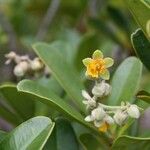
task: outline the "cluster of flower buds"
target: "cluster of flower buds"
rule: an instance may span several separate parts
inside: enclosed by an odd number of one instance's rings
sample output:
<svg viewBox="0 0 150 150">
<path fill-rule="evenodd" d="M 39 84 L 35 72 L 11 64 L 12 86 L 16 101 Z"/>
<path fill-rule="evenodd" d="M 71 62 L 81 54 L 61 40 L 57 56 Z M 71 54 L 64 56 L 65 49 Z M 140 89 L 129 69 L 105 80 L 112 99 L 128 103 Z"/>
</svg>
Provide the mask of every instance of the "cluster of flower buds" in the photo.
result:
<svg viewBox="0 0 150 150">
<path fill-rule="evenodd" d="M 93 122 L 95 126 L 96 127 L 102 132 L 106 132 L 108 129 L 110 125 L 115 124 L 120 125 L 120 126 L 125 124 L 126 120 L 130 117 L 132 118 L 136 118 L 136 119 L 140 117 L 140 113 L 139 109 L 140 109 L 137 105 L 123 102 L 122 101 L 121 106 L 113 106 L 105 105 L 101 103 L 101 100 L 107 97 L 111 92 L 111 88 L 110 84 L 106 83 L 105 79 L 109 80 L 109 74 L 108 69 L 106 72 L 106 68 L 112 66 L 113 62 L 111 58 L 107 58 L 103 59 L 103 55 L 101 51 L 97 50 L 94 53 L 92 58 L 87 58 L 83 60 L 84 65 L 87 67 L 86 75 L 95 80 L 95 84 L 93 88 L 92 87 L 92 92 L 93 96 L 90 96 L 89 93 L 84 90 L 82 91 L 82 95 L 84 98 L 83 102 L 86 106 L 86 108 L 89 114 L 85 117 L 85 121 L 89 122 Z M 100 80 L 101 77 L 104 80 Z"/>
<path fill-rule="evenodd" d="M 32 60 L 30 59 L 28 55 L 24 55 L 22 56 L 18 55 L 14 52 L 11 52 L 5 55 L 6 59 L 7 57 L 7 62 L 6 60 L 5 64 L 8 64 L 12 62 L 12 61 L 16 64 L 13 71 L 15 76 L 20 77 L 22 77 L 26 75 L 27 74 L 33 74 L 43 71 L 43 70 L 46 71 L 46 67 L 45 66 L 39 58 L 37 57 Z"/>
</svg>

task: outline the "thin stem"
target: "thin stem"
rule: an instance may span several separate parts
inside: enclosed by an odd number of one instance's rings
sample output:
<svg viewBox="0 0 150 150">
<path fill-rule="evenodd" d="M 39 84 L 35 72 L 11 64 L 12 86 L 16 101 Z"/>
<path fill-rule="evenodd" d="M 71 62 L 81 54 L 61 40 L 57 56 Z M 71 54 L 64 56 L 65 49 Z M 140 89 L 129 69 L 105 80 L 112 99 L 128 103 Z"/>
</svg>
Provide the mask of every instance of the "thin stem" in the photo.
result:
<svg viewBox="0 0 150 150">
<path fill-rule="evenodd" d="M 100 106 L 107 110 L 112 110 L 123 109 L 123 110 L 127 108 L 127 106 L 110 106 L 100 103 L 99 102 L 99 106 Z"/>
<path fill-rule="evenodd" d="M 60 0 L 52 0 L 46 13 L 44 17 L 38 32 L 36 38 L 37 40 L 41 40 L 42 41 L 45 37 L 49 27 L 52 22 L 52 21 L 54 17 L 55 16 L 60 4 Z"/>
</svg>

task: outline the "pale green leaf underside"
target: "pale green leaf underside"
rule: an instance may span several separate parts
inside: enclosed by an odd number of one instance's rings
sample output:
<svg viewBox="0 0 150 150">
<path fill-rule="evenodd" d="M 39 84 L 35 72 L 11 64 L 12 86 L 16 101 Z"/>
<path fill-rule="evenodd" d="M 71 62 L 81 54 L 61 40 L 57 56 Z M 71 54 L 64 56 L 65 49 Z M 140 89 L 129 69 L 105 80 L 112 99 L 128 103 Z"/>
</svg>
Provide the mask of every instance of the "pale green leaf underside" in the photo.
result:
<svg viewBox="0 0 150 150">
<path fill-rule="evenodd" d="M 37 150 L 41 150 L 44 145 L 45 144 L 53 129 L 54 125 L 54 124 L 49 118 L 40 116 L 38 117 L 37 117 L 30 119 L 27 121 L 23 123 L 16 128 L 5 136 L 3 140 L 1 141 L 0 145 L 0 149 L 3 150 Z"/>
</svg>

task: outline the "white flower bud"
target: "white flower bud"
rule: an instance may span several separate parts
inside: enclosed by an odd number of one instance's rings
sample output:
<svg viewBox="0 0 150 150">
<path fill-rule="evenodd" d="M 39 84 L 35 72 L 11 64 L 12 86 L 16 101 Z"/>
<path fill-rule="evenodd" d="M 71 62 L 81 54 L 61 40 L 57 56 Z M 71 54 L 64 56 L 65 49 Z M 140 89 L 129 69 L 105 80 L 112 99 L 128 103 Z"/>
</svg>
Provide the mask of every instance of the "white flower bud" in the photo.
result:
<svg viewBox="0 0 150 150">
<path fill-rule="evenodd" d="M 29 67 L 29 64 L 25 61 L 20 62 L 18 65 L 16 65 L 14 69 L 14 73 L 17 77 L 21 77 L 25 75 L 24 74 L 28 71 Z"/>
<path fill-rule="evenodd" d="M 82 101 L 84 105 L 85 104 L 86 105 L 86 109 L 89 110 L 90 109 L 91 110 L 95 108 L 96 106 L 96 102 L 92 99 L 90 100 L 86 100 Z"/>
<path fill-rule="evenodd" d="M 88 115 L 90 116 L 88 116 L 84 119 L 86 122 L 90 122 L 94 120 L 95 119 L 91 117 L 93 116 Z"/>
<path fill-rule="evenodd" d="M 94 120 L 94 124 L 98 129 L 103 123 L 103 121 L 100 121 Z"/>
<path fill-rule="evenodd" d="M 116 112 L 113 118 L 114 118 L 115 122 L 119 125 L 123 125 L 126 120 L 128 116 L 128 114 L 123 112 L 120 110 Z"/>
<path fill-rule="evenodd" d="M 98 97 L 101 97 L 109 95 L 110 91 L 111 93 L 111 88 L 109 84 L 107 83 L 104 82 L 106 81 L 102 81 L 102 82 L 95 85 L 92 90 L 92 94 Z"/>
<path fill-rule="evenodd" d="M 114 124 L 114 121 L 112 117 L 108 115 L 106 115 L 104 119 L 104 121 L 108 123 L 109 124 Z"/>
<path fill-rule="evenodd" d="M 140 112 L 137 106 L 138 105 L 130 105 L 128 109 L 127 108 L 127 113 L 128 113 L 130 117 L 135 118 L 139 118 L 140 116 Z"/>
<path fill-rule="evenodd" d="M 102 120 L 105 116 L 106 112 L 104 111 L 102 107 L 99 107 L 95 109 L 91 112 L 91 116 L 96 120 Z"/>
<path fill-rule="evenodd" d="M 4 56 L 9 59 L 14 59 L 16 57 L 16 53 L 12 51 Z"/>
<path fill-rule="evenodd" d="M 44 65 L 43 64 L 39 58 L 35 58 L 32 62 L 31 60 L 31 66 L 32 70 L 37 71 L 38 71 L 42 69 L 43 69 Z"/>
</svg>

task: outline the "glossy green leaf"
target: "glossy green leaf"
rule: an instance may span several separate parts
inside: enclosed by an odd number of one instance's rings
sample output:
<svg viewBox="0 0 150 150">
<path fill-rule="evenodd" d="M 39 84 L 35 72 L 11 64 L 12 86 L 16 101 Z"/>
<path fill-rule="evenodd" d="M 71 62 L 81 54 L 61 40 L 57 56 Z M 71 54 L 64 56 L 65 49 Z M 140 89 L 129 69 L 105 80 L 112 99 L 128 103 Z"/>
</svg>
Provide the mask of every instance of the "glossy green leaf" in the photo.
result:
<svg viewBox="0 0 150 150">
<path fill-rule="evenodd" d="M 127 150 L 142 150 L 140 149 L 145 150 L 149 150 L 150 148 L 150 143 L 149 145 L 150 141 L 150 138 L 144 138 L 134 137 L 126 136 L 122 136 L 117 139 L 115 141 L 113 145 L 111 150 L 122 150 L 120 149 Z"/>
<path fill-rule="evenodd" d="M 126 59 L 125 59 L 122 63 L 118 68 L 113 76 L 112 83 L 111 82 L 112 88 L 111 94 L 108 99 L 108 103 L 111 105 L 115 105 L 119 104 L 120 106 L 121 101 L 130 101 L 131 99 L 135 94 L 138 88 L 139 82 L 141 77 L 142 69 L 142 65 L 140 61 L 136 58 L 134 57 L 130 57 Z"/>
<path fill-rule="evenodd" d="M 145 36 L 141 29 L 139 29 L 135 31 L 136 32 L 132 34 L 131 37 L 132 44 L 135 50 L 137 55 L 145 66 L 150 70 L 150 43 L 146 37 Z"/>
<path fill-rule="evenodd" d="M 16 128 L 14 130 L 7 134 L 7 135 L 0 143 L 0 149 L 3 150 L 37 150 L 41 150 L 46 142 L 52 131 L 54 127 L 54 124 L 49 118 L 40 116 L 31 119 L 23 123 Z"/>
<path fill-rule="evenodd" d="M 33 98 L 34 99 L 48 105 L 49 106 L 54 108 L 72 118 L 81 123 L 87 127 L 89 127 L 94 130 L 96 130 L 95 129 L 84 121 L 84 117 L 77 111 L 71 106 L 69 105 L 54 93 L 53 92 L 48 90 L 44 87 L 41 86 L 37 83 L 33 81 L 28 80 L 24 80 L 20 82 L 17 87 L 20 92 L 25 93 L 28 95 L 32 96 Z"/>
<path fill-rule="evenodd" d="M 101 139 L 99 139 L 93 135 L 88 133 L 84 134 L 83 133 L 80 137 L 80 141 L 83 146 L 86 150 L 101 150 L 108 149 L 107 145 L 101 141 L 99 140 Z"/>
<path fill-rule="evenodd" d="M 53 132 L 51 137 L 49 139 L 45 146 L 44 150 L 50 150 L 48 149 L 57 150 L 79 150 L 79 144 L 77 140 L 76 136 L 72 127 L 70 123 L 70 122 L 65 119 L 61 118 L 60 118 L 56 120 L 56 125 Z"/>
<path fill-rule="evenodd" d="M 136 96 L 137 98 L 142 100 L 150 104 L 150 93 L 146 91 L 142 91 L 144 90 L 140 91 L 139 91 Z"/>
<path fill-rule="evenodd" d="M 63 90 L 59 83 L 58 84 L 57 80 L 52 76 L 49 78 L 44 77 L 37 80 L 36 82 L 39 82 L 37 83 L 45 87 L 46 89 L 47 87 L 47 90 L 51 91 L 58 95 L 62 96 L 64 91 Z M 40 114 L 45 115 L 50 115 L 48 114 L 52 112 L 51 111 L 47 105 L 42 103 L 43 102 L 37 101 L 36 102 L 36 106 L 35 115 L 42 115 Z"/>
<path fill-rule="evenodd" d="M 73 99 L 76 104 L 77 104 L 81 111 L 84 111 L 85 109 L 84 104 L 83 106 L 82 99 L 83 99 L 81 94 L 81 90 L 85 88 L 84 87 L 81 82 L 79 76 L 75 71 L 72 66 L 68 64 L 65 60 L 65 58 L 61 56 L 61 54 L 57 52 L 57 49 L 53 46 L 43 43 L 38 43 L 33 46 L 33 47 L 38 56 L 43 60 L 43 62 L 49 66 L 51 70 L 53 75 L 57 80 L 60 84 L 65 90 L 69 96 Z"/>
<path fill-rule="evenodd" d="M 5 99 L 16 112 L 23 120 L 31 118 L 34 114 L 34 108 L 35 104 L 33 100 L 29 97 L 18 92 L 15 85 L 7 84 L 0 86 L 0 91 L 4 97 Z"/>
<path fill-rule="evenodd" d="M 49 90 L 54 92 L 54 93 L 58 95 L 62 95 L 63 91 L 62 87 L 60 85 L 57 81 L 52 75 L 50 78 L 46 78 L 44 77 L 38 80 L 38 83 L 43 86 Z"/>
<path fill-rule="evenodd" d="M 126 1 L 128 8 L 129 6 L 129 9 L 137 22 L 142 29 L 145 34 L 149 40 L 150 36 L 149 33 L 148 33 L 146 28 L 147 24 L 150 19 L 150 5 L 146 2 L 143 0 L 125 0 L 125 3 Z"/>
</svg>

